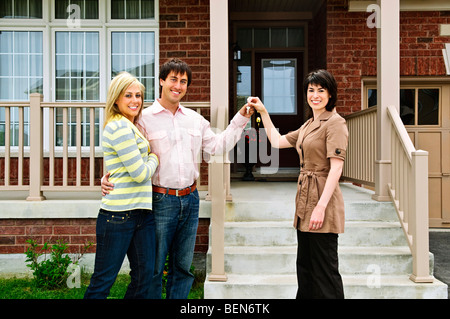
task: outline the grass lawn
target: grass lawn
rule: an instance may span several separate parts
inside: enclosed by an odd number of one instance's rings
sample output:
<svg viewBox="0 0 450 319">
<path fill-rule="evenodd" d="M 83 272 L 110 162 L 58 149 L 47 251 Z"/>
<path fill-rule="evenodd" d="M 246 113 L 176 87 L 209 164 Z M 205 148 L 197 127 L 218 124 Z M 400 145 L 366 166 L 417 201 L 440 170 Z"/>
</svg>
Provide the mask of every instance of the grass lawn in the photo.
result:
<svg viewBox="0 0 450 319">
<path fill-rule="evenodd" d="M 0 299 L 82 299 L 89 283 L 90 275 L 82 275 L 80 288 L 73 288 L 71 289 L 66 287 L 59 289 L 48 290 L 36 287 L 31 278 L 0 278 Z M 122 299 L 125 294 L 129 281 L 129 275 L 119 274 L 110 292 L 109 299 Z M 203 288 L 204 278 L 196 276 L 193 286 L 187 299 L 203 299 Z M 165 298 L 165 293 L 163 293 L 163 298 Z"/>
</svg>

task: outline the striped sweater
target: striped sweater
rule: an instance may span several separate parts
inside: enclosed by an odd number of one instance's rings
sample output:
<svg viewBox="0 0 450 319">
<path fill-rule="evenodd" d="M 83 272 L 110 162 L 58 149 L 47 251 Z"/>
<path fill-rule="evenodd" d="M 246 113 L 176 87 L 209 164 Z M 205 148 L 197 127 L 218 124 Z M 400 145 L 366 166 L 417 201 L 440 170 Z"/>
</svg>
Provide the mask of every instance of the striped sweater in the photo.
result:
<svg viewBox="0 0 450 319">
<path fill-rule="evenodd" d="M 151 178 L 156 169 L 159 164 L 159 160 L 155 154 L 150 152 L 150 146 L 148 141 L 132 122 L 122 116 L 116 116 L 106 125 L 103 132 L 102 143 L 106 168 L 110 174 L 109 181 L 114 184 L 114 189 L 105 196 L 102 197 L 101 207 L 106 210 L 113 211 L 121 211 L 135 209 L 152 209 L 152 183 Z"/>
</svg>

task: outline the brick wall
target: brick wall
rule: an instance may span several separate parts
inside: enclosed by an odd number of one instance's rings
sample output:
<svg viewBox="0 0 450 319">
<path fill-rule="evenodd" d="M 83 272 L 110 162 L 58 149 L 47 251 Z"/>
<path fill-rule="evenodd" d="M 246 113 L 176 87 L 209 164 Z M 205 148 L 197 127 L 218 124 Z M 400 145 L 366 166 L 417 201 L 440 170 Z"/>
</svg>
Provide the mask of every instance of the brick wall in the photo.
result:
<svg viewBox="0 0 450 319">
<path fill-rule="evenodd" d="M 363 12 L 348 12 L 346 1 L 338 0 L 329 0 L 327 7 L 327 69 L 334 74 L 338 82 L 339 88 L 337 110 L 342 114 L 348 114 L 361 109 L 361 76 L 377 76 L 377 30 L 368 28 L 366 23 L 369 13 Z M 444 43 L 450 43 L 450 37 L 440 37 L 439 32 L 439 24 L 450 24 L 450 12 L 421 12 L 400 12 L 400 76 L 445 76 L 445 66 L 442 54 Z"/>
<path fill-rule="evenodd" d="M 199 101 L 206 102 L 210 101 L 210 56 L 209 23 L 209 0 L 160 0 L 160 38 L 160 62 L 161 64 L 171 58 L 180 58 L 189 64 L 193 73 L 192 82 L 184 99 L 184 101 L 194 102 Z"/>
<path fill-rule="evenodd" d="M 44 242 L 53 243 L 60 239 L 69 245 L 68 253 L 79 253 L 89 241 L 95 243 L 96 239 L 96 218 L 68 219 L 58 218 L 56 219 L 0 219 L 0 254 L 20 254 L 24 253 L 29 245 L 26 241 L 33 238 L 38 244 L 43 244 Z M 208 248 L 209 219 L 200 219 L 197 235 L 195 252 L 206 253 Z M 89 253 L 95 253 L 95 245 L 88 250 Z"/>
</svg>

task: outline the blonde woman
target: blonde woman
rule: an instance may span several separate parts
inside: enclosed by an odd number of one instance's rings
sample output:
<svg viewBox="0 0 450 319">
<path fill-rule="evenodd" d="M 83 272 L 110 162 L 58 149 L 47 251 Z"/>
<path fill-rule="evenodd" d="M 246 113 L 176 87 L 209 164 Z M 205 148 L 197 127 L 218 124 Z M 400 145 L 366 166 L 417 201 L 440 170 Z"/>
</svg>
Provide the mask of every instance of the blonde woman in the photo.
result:
<svg viewBox="0 0 450 319">
<path fill-rule="evenodd" d="M 131 280 L 124 298 L 148 298 L 150 283 L 154 271 L 155 257 L 155 222 L 152 210 L 152 187 L 151 178 L 159 163 L 157 156 L 150 152 L 150 146 L 143 132 L 139 130 L 137 124 L 142 112 L 145 87 L 134 77 L 123 71 L 110 82 L 105 109 L 106 114 L 102 142 L 106 167 L 109 177 L 115 184 L 114 190 L 103 196 L 100 210 L 98 215 L 96 229 L 97 243 L 94 272 L 84 297 L 89 298 L 102 299 L 107 297 L 119 271 L 126 254 L 132 269 L 130 273 Z"/>
</svg>

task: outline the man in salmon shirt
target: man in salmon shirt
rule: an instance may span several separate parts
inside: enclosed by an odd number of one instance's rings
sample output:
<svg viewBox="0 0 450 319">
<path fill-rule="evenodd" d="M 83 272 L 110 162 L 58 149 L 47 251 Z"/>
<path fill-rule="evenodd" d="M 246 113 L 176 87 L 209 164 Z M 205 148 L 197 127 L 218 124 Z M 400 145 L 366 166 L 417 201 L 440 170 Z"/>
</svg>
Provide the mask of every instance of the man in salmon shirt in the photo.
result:
<svg viewBox="0 0 450 319">
<path fill-rule="evenodd" d="M 163 272 L 167 254 L 169 254 L 169 269 L 166 287 L 166 299 L 187 299 L 194 277 L 190 270 L 192 262 L 198 223 L 199 203 L 199 196 L 196 187 L 196 181 L 199 175 L 198 164 L 202 157 L 201 152 L 205 152 L 209 154 L 222 154 L 232 149 L 241 137 L 242 132 L 248 121 L 254 112 L 254 108 L 247 109 L 244 105 L 233 118 L 226 130 L 217 135 L 213 132 L 208 121 L 196 112 L 180 105 L 180 100 L 184 97 L 191 82 L 192 74 L 188 64 L 178 59 L 171 59 L 161 67 L 159 77 L 161 92 L 161 98 L 156 100 L 153 105 L 142 111 L 142 125 L 145 127 L 152 151 L 158 156 L 160 164 L 152 179 L 153 187 L 153 211 L 156 223 L 156 237 L 157 245 L 155 271 L 150 290 L 151 294 L 150 298 L 157 299 L 161 298 Z M 112 186 L 105 177 L 102 182 L 102 192 L 106 193 Z"/>
</svg>

